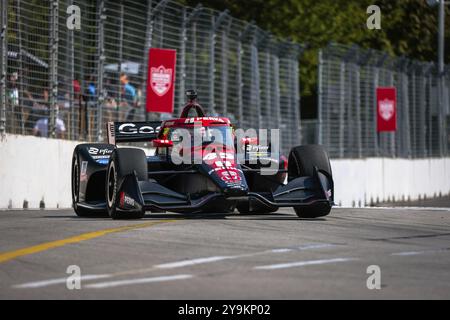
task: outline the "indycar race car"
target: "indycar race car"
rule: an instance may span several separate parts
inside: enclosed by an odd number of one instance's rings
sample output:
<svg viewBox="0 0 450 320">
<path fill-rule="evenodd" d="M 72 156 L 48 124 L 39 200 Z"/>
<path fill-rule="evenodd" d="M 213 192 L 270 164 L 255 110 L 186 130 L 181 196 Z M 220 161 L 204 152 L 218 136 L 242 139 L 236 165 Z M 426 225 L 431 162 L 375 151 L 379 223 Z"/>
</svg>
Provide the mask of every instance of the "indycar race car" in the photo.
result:
<svg viewBox="0 0 450 320">
<path fill-rule="evenodd" d="M 189 101 L 184 108 L 180 118 L 163 121 L 107 123 L 108 144 L 79 144 L 74 150 L 72 164 L 72 192 L 73 208 L 78 216 L 86 217 L 103 214 L 115 219 L 137 219 L 145 216 L 145 211 L 189 213 L 207 212 L 214 213 L 231 213 L 236 209 L 241 213 L 246 214 L 275 212 L 281 207 L 292 207 L 300 218 L 315 218 L 328 215 L 333 205 L 334 191 L 332 175 L 329 159 L 323 147 L 316 145 L 297 146 L 291 149 L 288 159 L 271 150 L 271 146 L 260 145 L 257 137 L 237 137 L 229 119 L 222 117 L 206 117 L 202 107 L 196 101 L 196 92 L 187 91 Z M 144 150 L 136 147 L 118 147 L 117 144 L 127 142 L 150 142 L 156 150 L 153 156 L 146 156 Z"/>
</svg>

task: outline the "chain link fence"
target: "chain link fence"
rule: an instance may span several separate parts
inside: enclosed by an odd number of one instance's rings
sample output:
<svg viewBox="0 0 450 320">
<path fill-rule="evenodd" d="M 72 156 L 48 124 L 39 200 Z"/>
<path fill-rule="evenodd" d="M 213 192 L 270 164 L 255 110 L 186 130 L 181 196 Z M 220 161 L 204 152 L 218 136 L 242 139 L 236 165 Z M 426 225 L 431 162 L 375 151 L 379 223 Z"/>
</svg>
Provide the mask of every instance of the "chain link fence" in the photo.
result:
<svg viewBox="0 0 450 320">
<path fill-rule="evenodd" d="M 442 105 L 439 104 L 439 78 L 434 64 L 401 58 L 394 58 L 383 52 L 362 49 L 355 45 L 351 46 L 332 44 L 319 52 L 319 62 L 318 77 L 319 85 L 318 126 L 318 142 L 326 146 L 331 156 L 336 158 L 387 157 L 418 158 L 447 156 L 450 145 L 449 87 L 450 79 L 448 71 L 443 77 L 445 84 Z M 376 87 L 392 87 L 397 88 L 397 131 L 377 133 L 376 102 Z"/>
<path fill-rule="evenodd" d="M 101 141 L 104 137 L 103 124 L 108 121 L 163 119 L 173 116 L 162 114 L 146 114 L 145 105 L 148 50 L 152 47 L 177 49 L 177 65 L 174 116 L 178 115 L 185 100 L 184 89 L 197 89 L 199 101 L 211 115 L 229 116 L 238 128 L 281 128 L 281 144 L 284 151 L 300 142 L 299 58 L 303 49 L 302 45 L 278 39 L 254 25 L 231 17 L 227 11 L 219 12 L 200 6 L 193 8 L 184 6 L 173 0 L 152 1 L 122 0 L 98 0 L 94 1 L 80 0 L 43 1 L 31 0 L 1 0 L 2 4 L 2 44 L 1 51 L 2 91 L 0 128 L 8 133 L 30 134 L 76 140 Z M 81 30 L 68 28 L 68 18 L 74 13 L 72 4 L 81 10 Z"/>
</svg>

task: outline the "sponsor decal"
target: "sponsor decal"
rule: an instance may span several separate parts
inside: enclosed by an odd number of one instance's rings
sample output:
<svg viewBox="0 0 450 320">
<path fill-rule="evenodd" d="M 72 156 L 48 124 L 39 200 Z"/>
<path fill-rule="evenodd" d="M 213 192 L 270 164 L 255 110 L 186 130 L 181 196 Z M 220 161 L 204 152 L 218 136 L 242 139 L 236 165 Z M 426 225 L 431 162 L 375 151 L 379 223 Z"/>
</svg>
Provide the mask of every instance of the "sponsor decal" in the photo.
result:
<svg viewBox="0 0 450 320">
<path fill-rule="evenodd" d="M 108 155 L 112 153 L 113 151 L 113 149 L 109 149 L 105 148 L 106 149 L 101 149 L 93 147 L 90 147 L 88 150 L 89 154 L 92 155 Z"/>
<path fill-rule="evenodd" d="M 108 165 L 109 162 L 109 158 L 102 158 L 104 159 L 99 159 L 95 161 L 98 163 L 104 165 Z"/>
<path fill-rule="evenodd" d="M 222 180 L 227 181 L 241 181 L 241 177 L 240 177 L 238 172 L 230 170 L 226 171 L 221 171 L 221 176 Z"/>
<path fill-rule="evenodd" d="M 172 85 L 172 78 L 173 68 L 166 68 L 162 65 L 156 68 L 151 67 L 151 87 L 154 93 L 160 97 L 166 95 L 169 91 Z"/>
<path fill-rule="evenodd" d="M 232 160 L 234 159 L 234 155 L 230 153 L 224 153 L 222 152 L 218 154 L 216 153 L 210 153 L 204 156 L 203 160 L 205 161 L 209 161 L 213 160 L 217 158 L 228 160 Z"/>
<path fill-rule="evenodd" d="M 229 119 L 225 118 L 213 117 L 191 117 L 193 118 L 188 118 L 185 120 L 185 124 L 192 124 L 195 122 L 210 121 L 215 122 L 226 123 L 230 123 Z"/>
<path fill-rule="evenodd" d="M 95 160 L 105 159 L 107 160 L 111 157 L 108 155 L 106 156 L 93 156 L 91 157 Z"/>
<path fill-rule="evenodd" d="M 125 206 L 135 207 L 135 200 L 127 195 L 126 196 L 125 192 L 121 192 L 120 195 L 120 199 L 119 204 L 120 202 L 120 207 L 125 208 L 127 207 Z"/>
<path fill-rule="evenodd" d="M 156 128 L 149 126 L 142 126 L 138 128 L 135 124 L 131 123 L 125 123 L 121 125 L 120 125 L 118 129 L 119 133 L 122 134 L 130 135 L 139 134 L 155 134 L 159 132 L 161 128 L 160 126 L 156 127 Z"/>
<path fill-rule="evenodd" d="M 247 146 L 246 144 L 247 152 L 254 152 L 267 153 L 269 149 L 269 147 L 268 146 L 256 145 L 252 145 L 248 144 Z"/>
</svg>

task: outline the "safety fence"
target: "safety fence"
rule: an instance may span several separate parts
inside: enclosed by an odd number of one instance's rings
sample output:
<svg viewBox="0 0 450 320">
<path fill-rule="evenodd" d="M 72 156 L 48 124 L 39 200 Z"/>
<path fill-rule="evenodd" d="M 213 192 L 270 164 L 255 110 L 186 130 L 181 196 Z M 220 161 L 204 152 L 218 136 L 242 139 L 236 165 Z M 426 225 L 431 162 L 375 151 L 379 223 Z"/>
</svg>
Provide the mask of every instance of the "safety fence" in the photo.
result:
<svg viewBox="0 0 450 320">
<path fill-rule="evenodd" d="M 317 141 L 325 145 L 332 157 L 337 158 L 388 157 L 418 158 L 447 156 L 450 145 L 450 133 L 449 94 L 450 76 L 448 72 L 442 75 L 443 86 L 443 95 L 440 94 L 439 77 L 434 64 L 407 59 L 403 57 L 393 58 L 384 52 L 362 49 L 355 45 L 351 46 L 331 44 L 319 52 L 318 87 L 319 95 Z M 397 89 L 397 132 L 377 132 L 376 87 L 393 87 Z"/>
<path fill-rule="evenodd" d="M 177 49 L 177 65 L 174 116 L 178 114 L 185 100 L 184 89 L 197 89 L 199 101 L 211 115 L 229 116 L 238 128 L 281 128 L 281 143 L 284 149 L 300 142 L 299 57 L 303 50 L 301 45 L 278 39 L 254 25 L 231 17 L 227 11 L 218 12 L 200 5 L 195 8 L 184 6 L 174 0 L 151 1 L 123 0 L 65 0 L 55 1 L 17 0 L 1 0 L 2 10 L 1 74 L 2 78 L 0 107 L 1 111 L 0 131 L 18 134 L 31 134 L 75 140 L 102 141 L 105 135 L 103 125 L 106 121 L 123 120 L 166 119 L 172 116 L 167 114 L 145 114 L 146 83 L 149 47 Z M 79 31 L 71 18 L 79 10 L 81 18 Z"/>
</svg>

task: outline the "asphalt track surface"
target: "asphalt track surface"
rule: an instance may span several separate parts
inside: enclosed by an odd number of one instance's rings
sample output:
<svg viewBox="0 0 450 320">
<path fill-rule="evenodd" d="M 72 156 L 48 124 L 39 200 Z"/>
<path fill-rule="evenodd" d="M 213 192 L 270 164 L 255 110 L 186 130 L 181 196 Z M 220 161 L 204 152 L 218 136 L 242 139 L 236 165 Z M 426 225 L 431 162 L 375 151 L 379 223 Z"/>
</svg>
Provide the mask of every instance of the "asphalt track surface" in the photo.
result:
<svg viewBox="0 0 450 320">
<path fill-rule="evenodd" d="M 70 210 L 20 211 L 0 211 L 0 299 L 398 299 L 450 299 L 450 208 L 383 208 L 357 209 L 335 208 L 329 217 L 313 220 L 299 219 L 290 208 L 268 215 L 209 215 L 149 214 L 141 221 L 114 221 L 103 218 L 79 218 Z M 78 265 L 81 271 L 81 290 L 69 290 L 66 286 L 69 265 Z M 379 266 L 381 273 L 381 289 L 368 290 L 367 285 L 367 268 L 372 265 Z"/>
</svg>

